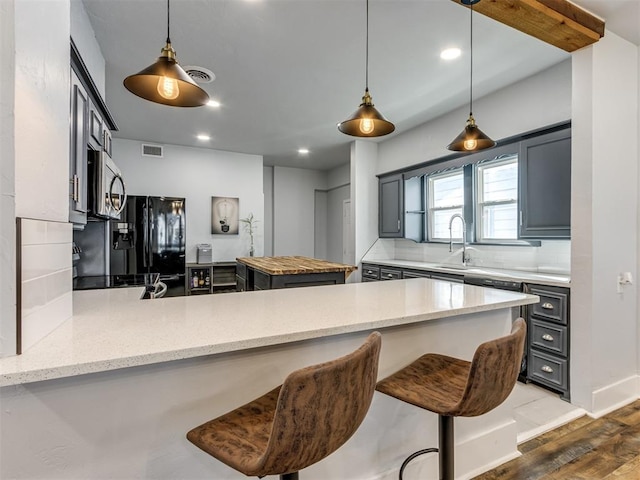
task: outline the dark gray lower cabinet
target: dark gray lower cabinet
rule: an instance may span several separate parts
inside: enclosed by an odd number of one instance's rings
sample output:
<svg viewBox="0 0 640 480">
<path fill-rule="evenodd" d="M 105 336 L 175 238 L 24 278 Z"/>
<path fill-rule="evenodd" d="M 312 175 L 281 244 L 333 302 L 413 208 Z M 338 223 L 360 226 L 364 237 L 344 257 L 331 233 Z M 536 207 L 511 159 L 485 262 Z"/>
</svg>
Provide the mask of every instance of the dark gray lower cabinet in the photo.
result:
<svg viewBox="0 0 640 480">
<path fill-rule="evenodd" d="M 569 366 L 570 362 L 570 326 L 569 305 L 570 291 L 566 288 L 537 285 L 526 285 L 526 292 L 540 297 L 539 303 L 528 306 L 527 311 L 528 340 L 527 353 L 527 380 L 557 392 L 566 400 L 570 400 Z"/>
</svg>

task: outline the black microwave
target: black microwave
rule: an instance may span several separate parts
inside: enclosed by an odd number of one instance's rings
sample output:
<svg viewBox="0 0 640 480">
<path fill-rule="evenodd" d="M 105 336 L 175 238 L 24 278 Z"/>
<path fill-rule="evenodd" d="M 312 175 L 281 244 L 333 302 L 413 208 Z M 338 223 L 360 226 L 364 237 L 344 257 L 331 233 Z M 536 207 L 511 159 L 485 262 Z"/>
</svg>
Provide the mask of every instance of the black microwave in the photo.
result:
<svg viewBox="0 0 640 480">
<path fill-rule="evenodd" d="M 108 154 L 104 151 L 89 150 L 88 155 L 88 172 L 90 180 L 88 192 L 89 208 L 89 214 L 92 216 L 107 219 L 114 219 L 119 220 L 126 204 L 127 198 L 126 187 L 121 172 Z"/>
</svg>

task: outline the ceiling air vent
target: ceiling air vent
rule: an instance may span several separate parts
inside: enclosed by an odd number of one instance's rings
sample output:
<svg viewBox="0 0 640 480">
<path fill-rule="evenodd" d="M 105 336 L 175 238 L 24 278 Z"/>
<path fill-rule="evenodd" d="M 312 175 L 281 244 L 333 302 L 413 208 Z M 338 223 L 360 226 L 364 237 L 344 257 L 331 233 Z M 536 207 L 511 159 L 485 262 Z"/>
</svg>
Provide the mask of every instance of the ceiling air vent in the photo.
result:
<svg viewBox="0 0 640 480">
<path fill-rule="evenodd" d="M 159 145 L 146 144 L 142 144 L 142 156 L 150 157 L 163 158 L 163 146 Z"/>
<path fill-rule="evenodd" d="M 203 67 L 197 66 L 185 66 L 183 68 L 188 75 L 197 83 L 210 83 L 214 81 L 216 77 L 214 73 L 210 70 Z"/>
</svg>

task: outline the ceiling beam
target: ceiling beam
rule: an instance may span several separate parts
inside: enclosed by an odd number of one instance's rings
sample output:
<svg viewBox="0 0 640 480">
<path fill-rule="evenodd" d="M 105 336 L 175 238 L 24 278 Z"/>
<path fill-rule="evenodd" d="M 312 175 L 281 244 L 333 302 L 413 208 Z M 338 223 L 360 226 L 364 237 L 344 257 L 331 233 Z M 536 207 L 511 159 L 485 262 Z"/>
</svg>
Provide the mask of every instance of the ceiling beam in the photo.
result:
<svg viewBox="0 0 640 480">
<path fill-rule="evenodd" d="M 564 50 L 569 53 L 597 42 L 604 34 L 604 21 L 585 10 L 566 0 L 483 0 L 473 6 L 474 11 L 481 13 L 495 20 Z M 457 3 L 461 5 L 461 0 L 451 0 Z"/>
</svg>

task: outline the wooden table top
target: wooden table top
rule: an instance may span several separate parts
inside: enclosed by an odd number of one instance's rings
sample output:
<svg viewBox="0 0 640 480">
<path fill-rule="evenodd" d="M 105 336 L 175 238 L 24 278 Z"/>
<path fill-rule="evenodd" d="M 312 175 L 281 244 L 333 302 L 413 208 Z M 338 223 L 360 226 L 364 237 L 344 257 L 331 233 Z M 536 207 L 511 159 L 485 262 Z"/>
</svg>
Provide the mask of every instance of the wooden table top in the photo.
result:
<svg viewBox="0 0 640 480">
<path fill-rule="evenodd" d="M 358 268 L 355 266 L 331 262 L 302 256 L 279 256 L 277 257 L 241 257 L 236 259 L 237 261 L 262 272 L 273 275 L 303 274 L 312 273 L 345 272 L 345 279 L 352 272 Z"/>
</svg>

